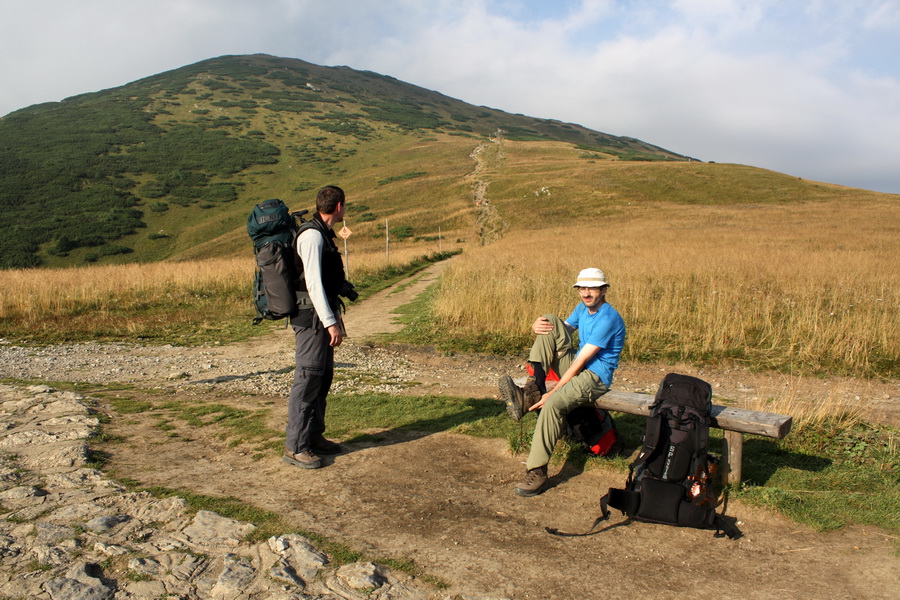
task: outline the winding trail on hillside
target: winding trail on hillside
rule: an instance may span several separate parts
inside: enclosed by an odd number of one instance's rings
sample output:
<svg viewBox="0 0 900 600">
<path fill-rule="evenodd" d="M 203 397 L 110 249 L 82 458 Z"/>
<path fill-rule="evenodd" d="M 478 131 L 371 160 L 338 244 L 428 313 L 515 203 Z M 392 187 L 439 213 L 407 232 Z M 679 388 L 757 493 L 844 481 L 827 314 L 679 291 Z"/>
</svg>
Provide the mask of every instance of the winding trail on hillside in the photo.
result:
<svg viewBox="0 0 900 600">
<path fill-rule="evenodd" d="M 480 245 L 484 246 L 499 239 L 508 228 L 508 224 L 502 217 L 497 209 L 487 197 L 487 190 L 490 182 L 487 176 L 489 161 L 487 157 L 488 149 L 494 145 L 496 149 L 496 159 L 499 163 L 503 156 L 503 143 L 502 130 L 498 129 L 488 142 L 484 142 L 478 145 L 469 156 L 475 163 L 473 170 L 465 178 L 472 183 L 476 231 L 479 236 Z"/>
</svg>

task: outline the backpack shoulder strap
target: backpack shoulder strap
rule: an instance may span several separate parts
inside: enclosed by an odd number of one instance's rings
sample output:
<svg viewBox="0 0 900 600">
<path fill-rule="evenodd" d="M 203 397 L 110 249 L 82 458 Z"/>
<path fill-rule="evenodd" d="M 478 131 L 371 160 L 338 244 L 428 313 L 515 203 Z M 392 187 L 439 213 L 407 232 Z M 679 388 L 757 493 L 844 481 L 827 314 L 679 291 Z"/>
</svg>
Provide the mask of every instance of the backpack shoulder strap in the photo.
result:
<svg viewBox="0 0 900 600">
<path fill-rule="evenodd" d="M 561 537 L 579 537 L 593 535 L 614 527 L 620 527 L 628 524 L 632 521 L 630 517 L 624 521 L 611 525 L 599 530 L 595 530 L 598 525 L 609 518 L 610 514 L 607 507 L 607 503 L 611 493 L 615 491 L 623 491 L 610 489 L 610 493 L 602 497 L 600 501 L 601 505 L 601 514 L 594 522 L 588 531 L 580 533 L 572 533 L 562 532 L 555 528 L 545 527 L 545 531 L 550 534 Z"/>
<path fill-rule="evenodd" d="M 642 448 L 638 456 L 631 465 L 632 474 L 637 466 L 645 463 L 655 450 L 660 440 L 662 427 L 662 418 L 659 414 L 652 415 L 647 418 L 646 426 Z M 631 473 L 628 478 L 631 479 Z"/>
<path fill-rule="evenodd" d="M 316 225 L 316 223 L 312 220 L 308 221 L 305 221 L 299 225 L 295 232 L 294 236 L 295 240 L 304 232 L 310 229 L 315 229 L 321 233 L 320 229 Z"/>
</svg>

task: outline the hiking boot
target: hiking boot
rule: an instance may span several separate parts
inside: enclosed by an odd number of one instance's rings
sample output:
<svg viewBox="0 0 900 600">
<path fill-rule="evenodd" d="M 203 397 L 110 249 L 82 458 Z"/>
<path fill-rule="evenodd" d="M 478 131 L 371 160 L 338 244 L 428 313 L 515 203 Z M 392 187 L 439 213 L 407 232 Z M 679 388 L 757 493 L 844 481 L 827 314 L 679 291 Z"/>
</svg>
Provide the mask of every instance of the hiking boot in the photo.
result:
<svg viewBox="0 0 900 600">
<path fill-rule="evenodd" d="M 290 464 L 306 469 L 317 469 L 322 467 L 322 459 L 316 455 L 311 450 L 307 449 L 297 453 L 291 453 L 289 450 L 285 450 L 283 454 L 283 461 Z"/>
<path fill-rule="evenodd" d="M 546 485 L 548 480 L 547 466 L 545 465 L 527 471 L 525 476 L 521 482 L 516 485 L 515 492 L 518 496 L 529 497 L 537 495 L 541 493 Z"/>
<path fill-rule="evenodd" d="M 535 404 L 539 402 L 543 395 L 543 394 L 538 386 L 534 377 L 528 377 L 523 387 L 524 399 L 524 403 L 523 405 L 526 412 Z"/>
<path fill-rule="evenodd" d="M 327 439 L 322 436 L 319 436 L 313 440 L 311 444 L 311 450 L 319 454 L 330 455 L 338 454 L 342 452 L 343 448 L 340 444 Z"/>
<path fill-rule="evenodd" d="M 539 401 L 542 395 L 533 377 L 528 377 L 525 383 L 524 387 L 517 386 L 509 375 L 505 375 L 500 378 L 499 385 L 502 397 L 505 403 L 507 411 L 514 421 L 518 421 L 528 412 L 531 407 Z"/>
</svg>

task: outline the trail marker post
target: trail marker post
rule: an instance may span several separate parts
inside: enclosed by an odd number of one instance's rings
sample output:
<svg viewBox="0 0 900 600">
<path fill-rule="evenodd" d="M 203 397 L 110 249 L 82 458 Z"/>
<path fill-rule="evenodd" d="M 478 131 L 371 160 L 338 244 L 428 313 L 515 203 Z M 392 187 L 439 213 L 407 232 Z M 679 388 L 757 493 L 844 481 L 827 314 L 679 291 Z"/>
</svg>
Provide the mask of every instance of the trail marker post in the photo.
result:
<svg viewBox="0 0 900 600">
<path fill-rule="evenodd" d="M 353 232 L 347 227 L 346 219 L 343 226 L 340 231 L 339 229 L 338 235 L 344 240 L 345 264 L 347 272 L 347 278 L 350 279 L 349 254 L 347 240 Z"/>
</svg>

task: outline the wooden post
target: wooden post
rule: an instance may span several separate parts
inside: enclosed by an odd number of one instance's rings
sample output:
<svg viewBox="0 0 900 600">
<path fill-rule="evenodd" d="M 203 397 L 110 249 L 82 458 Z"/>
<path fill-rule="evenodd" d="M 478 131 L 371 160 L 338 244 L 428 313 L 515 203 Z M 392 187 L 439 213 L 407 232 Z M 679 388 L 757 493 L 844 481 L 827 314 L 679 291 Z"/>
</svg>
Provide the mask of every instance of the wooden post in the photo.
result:
<svg viewBox="0 0 900 600">
<path fill-rule="evenodd" d="M 722 480 L 727 485 L 731 485 L 740 486 L 742 475 L 742 456 L 743 436 L 740 432 L 725 430 L 724 435 L 723 464 Z"/>
<path fill-rule="evenodd" d="M 349 259 L 348 244 L 347 237 L 344 237 L 344 247 L 345 259 L 346 275 L 346 279 L 351 279 L 349 263 Z M 346 218 L 344 222 L 344 227 L 348 227 L 347 226 Z"/>
</svg>

